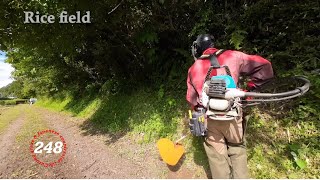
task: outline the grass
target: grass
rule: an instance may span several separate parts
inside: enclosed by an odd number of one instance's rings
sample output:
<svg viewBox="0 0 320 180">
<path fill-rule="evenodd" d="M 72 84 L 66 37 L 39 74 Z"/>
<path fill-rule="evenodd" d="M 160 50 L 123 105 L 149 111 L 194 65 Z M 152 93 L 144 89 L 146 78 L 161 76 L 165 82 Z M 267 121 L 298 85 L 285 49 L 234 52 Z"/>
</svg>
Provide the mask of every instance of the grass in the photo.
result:
<svg viewBox="0 0 320 180">
<path fill-rule="evenodd" d="M 97 111 L 100 106 L 101 102 L 101 99 L 97 98 L 91 98 L 90 96 L 76 100 L 72 98 L 68 95 L 67 97 L 55 99 L 56 98 L 43 98 L 35 104 L 38 106 L 45 107 L 52 110 L 61 112 L 70 113 L 75 116 L 79 117 L 86 118 L 90 117 L 96 111 Z"/>
<path fill-rule="evenodd" d="M 72 99 L 68 97 L 64 99 L 65 100 L 50 98 L 43 98 L 39 101 L 36 102 L 35 105 L 45 107 L 52 110 L 57 111 L 63 111 L 67 104 L 71 102 Z"/>
<path fill-rule="evenodd" d="M 40 99 L 37 105 L 43 106 L 53 110 L 67 112 L 71 113 L 75 116 L 84 117 L 88 119 L 82 127 L 88 134 L 107 134 L 113 137 L 110 143 L 117 141 L 117 139 L 127 134 L 131 136 L 133 141 L 139 143 L 154 143 L 161 137 L 166 137 L 173 140 L 177 139 L 189 131 L 186 120 L 188 107 L 184 99 L 184 94 L 165 92 L 163 90 L 155 91 L 146 89 L 126 94 L 118 94 L 101 97 L 87 97 L 75 99 L 69 97 L 56 99 Z M 317 104 L 303 104 L 306 100 L 302 98 L 300 102 L 293 104 L 291 108 L 281 110 L 268 107 L 254 108 L 250 110 L 246 110 L 250 116 L 246 116 L 249 120 L 246 139 L 247 139 L 248 164 L 252 178 L 319 178 L 320 166 L 320 160 L 319 123 L 320 115 L 317 111 Z M 196 177 L 204 177 L 205 171 L 209 171 L 208 163 L 202 143 L 202 139 L 191 136 L 182 141 L 186 149 L 186 155 L 185 164 L 189 169 L 193 169 Z M 280 106 L 278 103 L 273 106 Z"/>
<path fill-rule="evenodd" d="M 271 116 L 267 113 L 254 109 L 253 114 L 249 119 L 247 138 L 248 142 L 248 161 L 251 173 L 251 177 L 260 178 L 319 178 L 320 166 L 320 155 L 319 132 L 320 123 L 316 116 L 311 116 L 307 119 L 297 119 L 297 113 L 299 109 L 286 113 L 285 117 L 278 119 Z"/>
<path fill-rule="evenodd" d="M 0 100 L 0 105 L 4 105 L 2 106 L 7 105 L 15 105 L 16 103 L 16 101 L 14 100 Z"/>
<path fill-rule="evenodd" d="M 8 107 L 4 106 L 0 106 L 0 114 L 1 112 L 0 119 L 0 134 L 6 129 L 11 122 L 15 120 L 20 116 L 24 116 L 25 120 L 23 126 L 16 136 L 16 140 L 19 142 L 22 142 L 26 140 L 29 142 L 33 136 L 34 135 L 39 131 L 46 129 L 47 127 L 46 123 L 42 120 L 38 114 L 33 110 L 32 106 L 26 105 L 19 105 L 17 106 L 12 106 Z"/>
<path fill-rule="evenodd" d="M 105 133 L 128 132 L 135 134 L 140 134 L 144 137 L 140 140 L 144 142 L 149 142 L 164 136 L 172 137 L 176 132 L 179 123 L 181 124 L 183 116 L 183 112 L 180 107 L 186 107 L 183 101 L 179 100 L 172 96 L 160 98 L 157 96 L 150 96 L 150 93 L 144 91 L 141 91 L 126 95 L 112 95 L 103 98 L 99 97 L 86 97 L 77 99 L 73 99 L 69 97 L 63 98 L 59 100 L 53 99 L 41 99 L 35 104 L 53 110 L 67 112 L 75 116 L 80 117 L 88 118 L 94 127 L 93 129 L 100 129 L 98 130 Z"/>
<path fill-rule="evenodd" d="M 16 120 L 21 113 L 21 110 L 19 106 L 19 108 L 15 108 L 11 106 L 0 106 L 0 135 L 5 130 L 12 121 Z"/>
<path fill-rule="evenodd" d="M 19 101 L 21 102 L 19 103 L 23 102 L 27 103 L 28 101 L 28 99 L 0 99 L 0 105 L 4 105 L 2 106 L 7 105 L 16 105 L 18 100 Z"/>
<path fill-rule="evenodd" d="M 44 120 L 42 119 L 41 118 L 39 114 L 34 111 L 32 106 L 26 105 L 22 105 L 24 106 L 21 106 L 25 116 L 25 120 L 23 125 L 16 137 L 16 141 L 20 143 L 26 142 L 24 143 L 30 143 L 30 142 L 35 134 L 40 131 L 45 130 L 48 128 L 48 127 Z"/>
</svg>

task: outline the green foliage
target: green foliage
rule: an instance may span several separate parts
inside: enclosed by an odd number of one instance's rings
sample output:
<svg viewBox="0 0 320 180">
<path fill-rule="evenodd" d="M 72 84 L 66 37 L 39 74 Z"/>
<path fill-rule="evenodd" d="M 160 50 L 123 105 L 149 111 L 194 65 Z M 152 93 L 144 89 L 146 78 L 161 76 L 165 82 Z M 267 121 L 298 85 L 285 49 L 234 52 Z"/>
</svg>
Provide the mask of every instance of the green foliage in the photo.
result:
<svg viewBox="0 0 320 180">
<path fill-rule="evenodd" d="M 306 160 L 302 157 L 306 155 L 301 150 L 298 144 L 292 144 L 290 145 L 289 146 L 289 147 L 291 151 L 292 152 L 290 152 L 293 157 L 294 160 L 299 168 L 303 169 L 306 168 L 307 164 Z"/>
<path fill-rule="evenodd" d="M 186 107 L 185 101 L 181 98 L 182 94 L 178 96 L 164 95 L 159 99 L 156 94 L 153 94 L 149 91 L 140 91 L 142 90 L 125 95 L 123 94 L 119 95 L 117 94 L 100 97 L 75 98 L 67 97 L 58 100 L 56 99 L 42 97 L 35 105 L 46 107 L 58 111 L 63 111 L 70 112 L 76 116 L 89 118 L 90 128 L 89 126 L 83 127 L 88 131 L 97 131 L 105 133 L 119 133 L 128 131 L 132 133 L 142 135 L 138 142 L 148 142 L 153 141 L 160 137 L 172 137 L 175 133 Z"/>
<path fill-rule="evenodd" d="M 42 98 L 38 105 L 49 107 L 61 111 L 67 111 L 82 117 L 91 117 L 83 128 L 89 132 L 116 133 L 119 137 L 123 131 L 141 135 L 137 139 L 142 142 L 149 142 L 163 136 L 176 137 L 175 132 L 185 128 L 180 122 L 187 106 L 184 97 L 186 88 L 185 81 L 188 69 L 193 62 L 190 52 L 190 45 L 199 33 L 211 33 L 216 37 L 216 47 L 226 49 L 240 49 L 248 53 L 256 53 L 269 59 L 272 63 L 277 77 L 306 75 L 313 85 L 308 93 L 294 101 L 290 101 L 287 108 L 277 109 L 280 105 L 274 104 L 251 113 L 248 132 L 249 164 L 253 178 L 319 178 L 319 129 L 320 116 L 318 109 L 320 98 L 320 88 L 319 71 L 320 67 L 319 2 L 310 0 L 302 1 L 270 1 L 266 0 L 250 1 L 226 1 L 218 0 L 213 3 L 199 0 L 179 1 L 154 0 L 148 1 L 130 1 L 130 3 L 120 3 L 116 10 L 110 12 L 119 2 L 114 0 L 106 1 L 73 0 L 54 2 L 5 0 L 0 2 L 1 9 L 0 34 L 0 49 L 8 52 L 8 61 L 16 69 L 13 75 L 16 81 L 10 85 L 0 90 L 6 97 L 12 94 L 19 97 L 40 96 L 49 98 Z M 26 9 L 46 14 L 59 14 L 63 9 L 71 13 L 77 10 L 92 12 L 92 24 L 39 24 L 35 25 L 23 23 L 23 13 Z M 207 164 L 200 141 L 194 140 L 186 142 L 198 164 Z M 290 141 L 286 135 L 289 131 Z"/>
<path fill-rule="evenodd" d="M 15 105 L 16 103 L 16 101 L 14 100 L 0 100 L 0 105 Z"/>
<path fill-rule="evenodd" d="M 283 73 L 283 66 L 290 70 L 297 68 L 307 71 L 319 68 L 319 37 L 317 33 L 320 25 L 317 19 L 319 8 L 318 3 L 310 0 L 302 2 L 296 1 L 290 3 L 282 1 L 270 1 L 260 0 L 255 2 L 239 1 L 230 2 L 222 1 L 211 3 L 204 1 L 158 1 L 120 3 L 119 7 L 108 14 L 105 9 L 112 9 L 119 3 L 115 1 L 102 2 L 82 1 L 63 1 L 59 3 L 49 1 L 45 4 L 35 1 L 12 1 L 6 0 L 1 2 L 4 8 L 1 14 L 4 18 L 0 25 L 1 49 L 8 51 L 9 61 L 16 70 L 13 75 L 20 84 L 20 92 L 16 92 L 20 96 L 51 95 L 65 90 L 72 91 L 76 94 L 90 92 L 106 91 L 107 87 L 103 87 L 105 83 L 111 83 L 117 87 L 111 87 L 117 91 L 129 84 L 140 86 L 148 85 L 157 88 L 162 84 L 168 87 L 175 83 L 180 85 L 171 87 L 182 90 L 180 82 L 184 81 L 187 70 L 192 62 L 192 58 L 189 51 L 192 40 L 200 33 L 212 33 L 216 38 L 216 47 L 225 49 L 230 48 L 241 49 L 247 52 L 255 52 L 270 59 L 277 73 Z M 39 24 L 35 26 L 23 23 L 23 13 L 24 9 L 36 10 L 43 14 L 59 14 L 63 9 L 71 13 L 76 10 L 85 11 L 90 10 L 92 17 L 92 23 L 88 25 L 78 24 Z"/>
<path fill-rule="evenodd" d="M 57 111 L 63 111 L 66 105 L 70 102 L 71 102 L 72 98 L 67 96 L 68 97 L 60 98 L 51 98 L 41 97 L 37 103 L 35 105 L 44 107 Z"/>
<path fill-rule="evenodd" d="M 229 40 L 230 44 L 233 44 L 236 50 L 237 48 L 237 50 L 241 49 L 240 45 L 242 44 L 244 39 L 245 39 L 245 35 L 248 33 L 246 31 L 238 30 L 234 31 L 231 35 L 231 39 Z"/>
<path fill-rule="evenodd" d="M 10 97 L 10 96 L 22 98 L 28 97 L 22 92 L 23 87 L 23 83 L 20 81 L 14 81 L 8 85 L 4 87 L 0 88 L 0 95 L 3 97 Z"/>
<path fill-rule="evenodd" d="M 253 177 L 260 178 L 317 178 L 319 169 L 317 164 L 319 160 L 320 149 L 318 132 L 319 122 L 319 114 L 311 115 L 306 118 L 301 118 L 297 117 L 296 113 L 299 113 L 299 108 L 276 110 L 271 110 L 267 107 L 261 107 L 261 110 L 256 108 L 246 113 L 250 113 L 247 132 L 248 159 L 249 166 Z"/>
<path fill-rule="evenodd" d="M 27 103 L 28 101 L 28 99 L 14 99 L 12 100 L 8 99 L 6 100 L 0 100 L 0 105 L 16 105 L 17 103 L 18 100 L 19 102 L 20 103 Z"/>
<path fill-rule="evenodd" d="M 162 99 L 165 93 L 164 90 L 164 85 L 161 85 L 158 91 L 158 98 L 161 99 Z"/>
</svg>

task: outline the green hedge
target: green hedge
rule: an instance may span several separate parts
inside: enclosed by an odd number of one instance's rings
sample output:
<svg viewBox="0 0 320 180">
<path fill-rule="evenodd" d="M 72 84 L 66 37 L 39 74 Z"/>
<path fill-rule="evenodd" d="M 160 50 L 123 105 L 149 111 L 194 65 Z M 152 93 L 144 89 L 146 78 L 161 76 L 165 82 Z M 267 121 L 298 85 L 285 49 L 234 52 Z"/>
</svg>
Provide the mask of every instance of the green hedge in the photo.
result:
<svg viewBox="0 0 320 180">
<path fill-rule="evenodd" d="M 0 105 L 16 105 L 17 103 L 17 101 L 25 101 L 25 103 L 28 103 L 28 99 L 16 99 L 12 100 L 0 100 Z"/>
</svg>

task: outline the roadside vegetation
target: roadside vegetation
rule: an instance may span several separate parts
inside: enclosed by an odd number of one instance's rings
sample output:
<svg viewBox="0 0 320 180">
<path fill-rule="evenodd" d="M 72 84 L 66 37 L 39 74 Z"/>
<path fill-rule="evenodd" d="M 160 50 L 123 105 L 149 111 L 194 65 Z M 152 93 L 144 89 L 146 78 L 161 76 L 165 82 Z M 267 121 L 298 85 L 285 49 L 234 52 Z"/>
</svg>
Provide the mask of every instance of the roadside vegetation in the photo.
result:
<svg viewBox="0 0 320 180">
<path fill-rule="evenodd" d="M 29 100 L 27 99 L 8 99 L 0 98 L 0 105 L 5 106 L 11 105 L 22 104 L 28 103 Z"/>
<path fill-rule="evenodd" d="M 250 54 L 258 54 L 271 61 L 277 79 L 299 75 L 306 76 L 311 82 L 312 86 L 307 94 L 296 99 L 279 103 L 263 104 L 257 107 L 247 109 L 249 122 L 247 133 L 248 159 L 252 178 L 319 178 L 320 136 L 320 113 L 318 109 L 320 102 L 320 38 L 319 33 L 320 25 L 319 16 L 320 6 L 319 1 L 308 0 L 302 1 L 259 0 L 255 1 L 199 1 L 167 1 L 161 0 L 120 2 L 112 0 L 108 1 L 70 0 L 57 3 L 49 1 L 45 4 L 41 1 L 23 2 L 15 0 L 3 0 L 0 4 L 3 9 L 0 13 L 3 18 L 0 24 L 0 49 L 8 53 L 8 62 L 16 69 L 12 76 L 17 80 L 6 87 L 0 89 L 0 94 L 7 96 L 13 94 L 20 98 L 35 97 L 39 99 L 36 105 L 88 119 L 81 127 L 90 134 L 104 134 L 112 136 L 114 142 L 122 136 L 129 135 L 138 143 L 154 143 L 161 137 L 167 137 L 173 140 L 188 132 L 187 115 L 188 106 L 185 100 L 186 86 L 186 79 L 188 68 L 193 62 L 190 51 L 190 45 L 199 33 L 211 33 L 216 37 L 216 48 L 240 50 Z M 93 24 L 62 25 L 57 23 L 49 24 L 24 24 L 22 19 L 25 8 L 43 14 L 59 14 L 62 8 L 70 13 L 77 11 L 91 11 Z M 196 165 L 195 171 L 201 175 L 203 167 L 208 172 L 208 165 L 200 138 L 190 137 L 182 141 L 187 150 L 185 161 L 191 169 Z M 288 80 L 271 87 L 268 91 L 281 91 L 283 86 L 292 87 L 293 83 Z"/>
<path fill-rule="evenodd" d="M 298 105 L 294 105 L 308 100 L 307 96 L 293 101 L 289 101 L 279 104 L 266 104 L 255 108 L 246 108 L 248 122 L 247 133 L 246 137 L 248 149 L 248 162 L 252 178 L 319 178 L 320 146 L 319 138 L 320 116 L 317 111 L 317 105 L 312 106 L 308 105 L 304 106 Z M 108 96 L 103 98 L 99 97 L 91 97 L 75 99 L 69 97 L 51 98 L 43 98 L 35 105 L 42 106 L 57 111 L 69 113 L 75 116 L 87 118 L 88 119 L 82 128 L 90 134 L 105 134 L 113 137 L 113 142 L 125 135 L 129 135 L 131 140 L 138 143 L 155 143 L 159 138 L 164 137 L 175 140 L 188 133 L 187 120 L 187 113 L 188 107 L 184 101 L 182 96 L 173 96 L 167 91 L 162 97 L 160 91 L 152 93 L 156 96 L 148 96 L 151 92 L 142 91 L 138 91 L 127 96 L 118 94 Z M 201 138 L 190 136 L 182 142 L 186 149 L 186 155 L 185 162 L 187 167 L 194 169 L 197 177 L 203 177 L 203 167 L 208 173 L 209 169 Z"/>
<path fill-rule="evenodd" d="M 7 105 L 15 105 L 16 103 L 16 101 L 14 100 L 0 100 L 0 105 L 4 105 L 2 106 Z"/>
</svg>

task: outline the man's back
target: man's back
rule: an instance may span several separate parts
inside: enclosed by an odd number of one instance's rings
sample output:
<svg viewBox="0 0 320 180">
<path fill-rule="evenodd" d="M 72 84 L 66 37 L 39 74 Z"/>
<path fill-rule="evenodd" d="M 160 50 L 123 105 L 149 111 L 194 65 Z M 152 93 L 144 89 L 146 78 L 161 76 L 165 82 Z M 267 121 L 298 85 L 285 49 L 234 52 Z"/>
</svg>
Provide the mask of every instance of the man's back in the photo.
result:
<svg viewBox="0 0 320 180">
<path fill-rule="evenodd" d="M 240 75 L 249 75 L 254 85 L 259 86 L 264 80 L 269 79 L 273 77 L 273 72 L 271 64 L 269 61 L 259 56 L 253 55 L 248 55 L 238 51 L 229 50 L 225 51 L 217 57 L 219 63 L 222 67 L 224 65 L 229 67 L 232 76 L 236 84 L 237 84 Z M 202 88 L 206 75 L 211 64 L 209 59 L 197 59 L 194 63 L 189 69 L 187 82 L 188 86 L 187 96 L 186 97 L 190 104 L 194 106 L 198 105 L 202 105 L 200 101 Z M 219 68 L 217 69 L 213 69 L 210 76 L 222 75 L 227 74 L 225 68 Z M 212 54 L 219 50 L 215 48 L 209 48 L 202 53 L 204 54 Z"/>
</svg>

